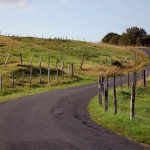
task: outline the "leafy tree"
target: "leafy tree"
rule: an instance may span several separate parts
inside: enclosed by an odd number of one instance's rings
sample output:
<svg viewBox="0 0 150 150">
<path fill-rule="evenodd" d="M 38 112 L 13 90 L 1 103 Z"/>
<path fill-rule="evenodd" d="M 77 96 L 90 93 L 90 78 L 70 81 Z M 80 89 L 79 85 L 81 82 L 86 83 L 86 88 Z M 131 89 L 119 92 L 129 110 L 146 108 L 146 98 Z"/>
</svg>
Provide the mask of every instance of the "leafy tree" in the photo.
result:
<svg viewBox="0 0 150 150">
<path fill-rule="evenodd" d="M 119 35 L 114 35 L 109 42 L 109 43 L 114 45 L 118 45 L 119 40 L 121 36 Z"/>
<path fill-rule="evenodd" d="M 143 44 L 143 37 L 137 37 L 136 42 L 137 47 L 138 46 L 142 46 Z"/>
<path fill-rule="evenodd" d="M 137 44 L 136 41 L 137 43 L 137 38 L 141 38 L 142 36 L 146 35 L 146 31 L 144 29 L 136 27 L 130 27 L 132 28 L 127 28 L 126 31 L 125 35 L 126 34 L 127 34 L 127 38 L 128 37 L 130 41 L 130 45 L 132 45 L 132 46 Z"/>
<path fill-rule="evenodd" d="M 132 28 L 127 28 L 126 30 L 121 36 L 116 33 L 111 32 L 104 36 L 102 40 L 103 43 L 111 44 L 115 45 L 128 46 L 126 45 L 135 46 L 150 46 L 150 35 L 147 34 L 145 30 L 146 29 L 135 27 L 130 27 Z"/>
<path fill-rule="evenodd" d="M 118 42 L 119 45 L 124 46 L 130 45 L 130 41 L 127 34 L 125 33 L 123 33 Z"/>
<path fill-rule="evenodd" d="M 111 32 L 109 33 L 103 37 L 102 42 L 105 43 L 109 43 L 112 38 L 116 35 L 118 35 L 118 34 Z"/>
<path fill-rule="evenodd" d="M 142 46 L 149 46 L 150 48 L 150 35 L 146 35 L 143 37 L 143 41 Z"/>
</svg>

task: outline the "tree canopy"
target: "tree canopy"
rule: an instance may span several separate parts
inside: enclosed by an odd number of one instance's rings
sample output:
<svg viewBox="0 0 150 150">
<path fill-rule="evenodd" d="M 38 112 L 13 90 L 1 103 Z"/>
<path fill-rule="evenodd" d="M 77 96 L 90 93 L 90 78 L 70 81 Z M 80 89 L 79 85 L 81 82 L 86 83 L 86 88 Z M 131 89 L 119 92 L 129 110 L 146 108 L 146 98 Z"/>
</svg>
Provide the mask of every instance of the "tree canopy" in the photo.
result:
<svg viewBox="0 0 150 150">
<path fill-rule="evenodd" d="M 111 44 L 116 45 L 129 46 L 127 45 L 132 46 L 150 46 L 150 35 L 148 35 L 146 31 L 144 30 L 146 29 L 135 27 L 130 27 L 132 28 L 127 28 L 125 32 L 122 33 L 122 35 L 120 35 L 116 33 L 111 32 L 104 36 L 102 40 L 103 43 Z"/>
</svg>

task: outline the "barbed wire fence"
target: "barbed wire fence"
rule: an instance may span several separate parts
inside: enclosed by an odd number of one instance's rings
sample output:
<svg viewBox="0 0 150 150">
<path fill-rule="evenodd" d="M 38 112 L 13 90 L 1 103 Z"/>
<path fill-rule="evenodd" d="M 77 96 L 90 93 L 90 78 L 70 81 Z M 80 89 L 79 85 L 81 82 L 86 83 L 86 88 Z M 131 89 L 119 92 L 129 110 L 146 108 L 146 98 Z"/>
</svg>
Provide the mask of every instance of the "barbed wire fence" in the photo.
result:
<svg viewBox="0 0 150 150">
<path fill-rule="evenodd" d="M 104 111 L 107 113 L 108 110 L 109 112 L 109 109 L 113 109 L 114 115 L 117 115 L 118 113 L 122 113 L 129 117 L 131 121 L 133 118 L 137 119 L 141 119 L 145 121 L 150 121 L 148 113 L 150 114 L 150 110 L 149 103 L 150 105 L 150 100 L 147 100 L 141 101 L 140 98 L 141 97 L 143 93 L 139 93 L 139 92 L 137 89 L 137 88 L 142 87 L 144 88 L 144 93 L 147 87 L 147 80 L 150 75 L 150 70 L 149 65 L 147 68 L 142 70 L 138 72 L 128 73 L 128 75 L 126 76 L 119 75 L 117 78 L 115 74 L 114 73 L 113 79 L 109 81 L 108 82 L 108 77 L 106 77 L 105 81 L 103 76 L 99 79 L 98 86 L 98 100 L 100 104 L 101 107 L 104 107 Z M 128 87 L 128 92 L 124 91 L 124 87 Z M 123 86 L 123 83 L 127 84 L 126 86 Z M 109 91 L 111 88 L 111 92 Z M 118 86 L 118 88 L 115 87 Z M 116 96 L 119 95 L 119 97 Z M 138 100 L 135 99 L 137 98 Z"/>
</svg>

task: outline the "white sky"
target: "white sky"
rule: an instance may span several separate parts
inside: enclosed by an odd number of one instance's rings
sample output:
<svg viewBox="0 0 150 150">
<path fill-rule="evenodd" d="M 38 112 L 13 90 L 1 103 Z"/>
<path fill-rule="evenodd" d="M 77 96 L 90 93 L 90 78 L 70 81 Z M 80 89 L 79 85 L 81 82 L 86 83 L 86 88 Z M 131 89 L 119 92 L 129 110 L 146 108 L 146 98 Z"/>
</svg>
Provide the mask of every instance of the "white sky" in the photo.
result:
<svg viewBox="0 0 150 150">
<path fill-rule="evenodd" d="M 0 30 L 3 35 L 9 34 L 11 35 L 16 34 L 14 35 L 26 36 L 28 35 L 42 37 L 42 35 L 47 38 L 52 37 L 65 37 L 83 40 L 85 37 L 85 40 L 90 41 L 90 39 L 94 42 L 98 42 L 109 32 L 113 32 L 121 34 L 129 27 L 136 26 L 145 29 L 150 35 L 150 23 L 149 18 L 150 10 L 149 8 L 150 4 L 150 0 L 89 0 L 0 0 Z"/>
</svg>

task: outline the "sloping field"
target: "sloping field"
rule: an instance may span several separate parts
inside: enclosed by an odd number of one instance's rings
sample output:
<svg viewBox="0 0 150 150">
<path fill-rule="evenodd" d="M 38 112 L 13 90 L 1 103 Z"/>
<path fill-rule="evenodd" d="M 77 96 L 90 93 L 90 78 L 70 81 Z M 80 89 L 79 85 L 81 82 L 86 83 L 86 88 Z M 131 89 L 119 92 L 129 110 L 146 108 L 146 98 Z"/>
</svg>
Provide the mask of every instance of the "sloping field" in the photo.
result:
<svg viewBox="0 0 150 150">
<path fill-rule="evenodd" d="M 80 41 L 69 40 L 63 39 L 42 39 L 30 37 L 10 37 L 0 36 L 0 75 L 2 75 L 2 90 L 0 93 L 0 100 L 8 99 L 14 95 L 20 96 L 32 93 L 45 91 L 53 89 L 66 87 L 88 83 L 97 81 L 100 76 L 110 76 L 115 73 L 118 74 L 124 74 L 131 71 L 140 69 L 145 66 L 148 62 L 148 57 L 142 52 L 137 51 L 132 48 L 118 47 L 106 45 L 98 43 L 91 43 Z M 50 62 L 49 69 L 49 77 L 48 74 L 48 61 Z M 4 65 L 9 55 L 9 58 L 5 67 Z M 40 68 L 40 60 L 41 62 L 41 71 Z M 74 73 L 71 71 L 74 70 Z"/>
</svg>

